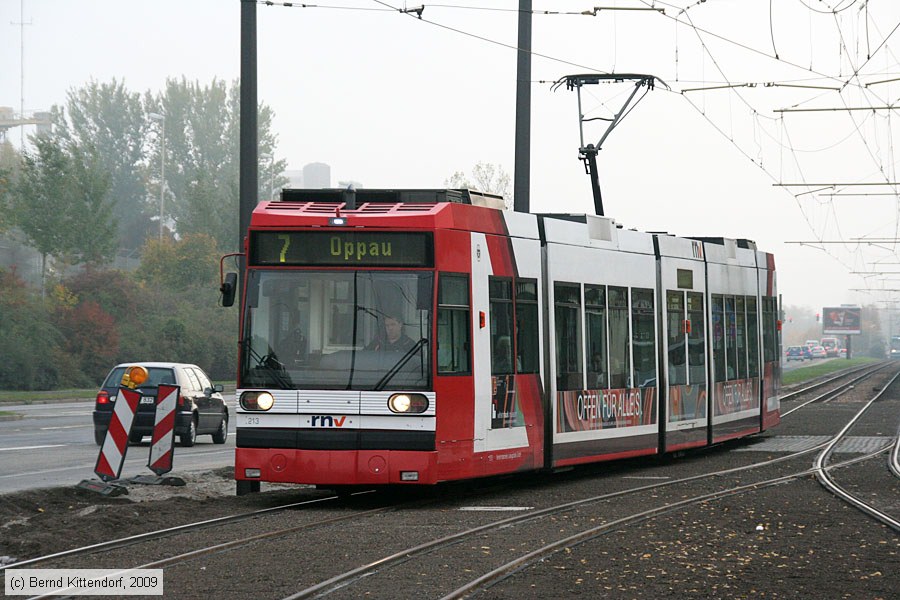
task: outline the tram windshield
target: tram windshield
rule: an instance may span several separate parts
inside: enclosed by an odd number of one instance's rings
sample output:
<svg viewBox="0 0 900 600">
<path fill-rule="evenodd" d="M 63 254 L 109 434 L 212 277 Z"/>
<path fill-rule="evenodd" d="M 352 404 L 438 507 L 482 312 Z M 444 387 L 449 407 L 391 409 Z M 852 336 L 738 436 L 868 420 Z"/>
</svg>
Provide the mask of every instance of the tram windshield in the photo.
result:
<svg viewBox="0 0 900 600">
<path fill-rule="evenodd" d="M 427 389 L 430 383 L 431 325 L 433 272 L 260 270 L 249 271 L 241 351 L 241 386 L 289 389 L 344 389 L 367 390 Z"/>
</svg>

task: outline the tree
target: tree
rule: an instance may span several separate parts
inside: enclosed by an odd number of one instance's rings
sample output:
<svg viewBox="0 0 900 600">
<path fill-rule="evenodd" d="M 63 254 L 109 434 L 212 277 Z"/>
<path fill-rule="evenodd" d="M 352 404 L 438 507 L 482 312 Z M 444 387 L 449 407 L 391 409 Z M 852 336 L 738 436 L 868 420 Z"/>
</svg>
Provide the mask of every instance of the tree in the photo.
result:
<svg viewBox="0 0 900 600">
<path fill-rule="evenodd" d="M 111 216 L 111 204 L 108 198 L 109 177 L 99 164 L 99 160 L 90 148 L 83 148 L 76 145 L 64 146 L 58 138 L 51 136 L 37 136 L 32 139 L 36 148 L 33 153 L 26 152 L 22 172 L 11 197 L 12 211 L 16 223 L 26 235 L 29 241 L 42 255 L 42 282 L 46 276 L 47 260 L 49 256 L 97 265 L 106 262 L 112 255 L 115 249 L 114 227 Z"/>
<path fill-rule="evenodd" d="M 109 84 L 91 81 L 85 87 L 68 91 L 65 111 L 55 106 L 52 112 L 53 135 L 68 146 L 92 148 L 94 157 L 109 173 L 113 218 L 116 224 L 118 246 L 130 250 L 140 247 L 152 225 L 151 216 L 156 214 L 149 203 L 145 177 L 147 166 L 147 137 L 151 125 L 142 105 L 140 94 L 129 92 L 123 83 L 113 79 Z"/>
<path fill-rule="evenodd" d="M 165 92 L 157 97 L 147 94 L 145 98 L 145 110 L 165 115 L 165 143 L 166 185 L 169 192 L 166 198 L 166 214 L 174 219 L 178 234 L 202 233 L 213 236 L 221 250 L 235 249 L 238 243 L 239 207 L 239 142 L 240 90 L 237 81 L 228 86 L 224 81 L 216 80 L 206 87 L 184 79 L 168 79 Z M 259 156 L 274 156 L 275 137 L 271 130 L 273 114 L 270 108 L 260 104 L 258 118 Z M 268 198 L 270 177 L 259 177 L 259 198 Z M 160 144 L 154 148 L 156 156 L 151 159 L 150 164 L 159 164 Z M 273 167 L 266 160 L 259 165 L 260 174 Z M 285 167 L 285 161 L 275 161 L 274 168 L 277 173 Z"/>
<path fill-rule="evenodd" d="M 138 279 L 154 287 L 176 291 L 182 291 L 195 287 L 218 289 L 218 269 L 219 253 L 214 238 L 205 234 L 187 234 L 179 241 L 164 240 L 160 242 L 156 240 L 148 240 L 142 254 L 141 268 L 137 274 Z"/>
<path fill-rule="evenodd" d="M 7 141 L 3 141 L 0 145 L 0 233 L 4 232 L 13 226 L 13 222 L 11 210 L 11 192 L 16 175 L 20 168 L 21 162 L 21 158 L 12 145 Z"/>
<path fill-rule="evenodd" d="M 459 171 L 455 172 L 449 179 L 445 181 L 445 185 L 450 188 L 469 188 L 489 193 L 497 194 L 503 196 L 506 206 L 510 208 L 513 204 L 513 198 L 510 188 L 510 177 L 501 166 L 483 162 L 479 162 L 473 167 L 471 179 L 467 178 L 463 172 Z"/>
<path fill-rule="evenodd" d="M 51 315 L 43 302 L 35 300 L 23 281 L 13 274 L 0 269 L 0 357 L 0 389 L 27 389 L 47 390 L 69 382 L 80 383 L 80 375 L 67 354 L 63 350 L 64 338 L 52 323 Z"/>
</svg>

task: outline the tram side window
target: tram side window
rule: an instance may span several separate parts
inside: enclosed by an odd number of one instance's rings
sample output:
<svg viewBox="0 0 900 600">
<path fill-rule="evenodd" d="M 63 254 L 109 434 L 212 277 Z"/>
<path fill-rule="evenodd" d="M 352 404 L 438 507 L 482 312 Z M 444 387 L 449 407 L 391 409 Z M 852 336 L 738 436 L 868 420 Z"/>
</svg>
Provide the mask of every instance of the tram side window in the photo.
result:
<svg viewBox="0 0 900 600">
<path fill-rule="evenodd" d="M 438 302 L 437 352 L 438 374 L 461 374 L 470 372 L 470 316 L 469 285 L 468 276 L 441 273 L 439 279 Z"/>
<path fill-rule="evenodd" d="M 684 329 L 685 316 L 684 293 L 679 291 L 667 291 L 667 334 L 668 356 L 668 385 L 683 385 L 687 383 L 686 333 Z"/>
<path fill-rule="evenodd" d="M 608 361 L 606 339 L 607 335 L 606 318 L 606 305 L 605 290 L 604 286 L 585 285 L 585 320 L 587 349 L 588 353 L 587 378 L 587 389 L 603 389 L 608 388 Z"/>
<path fill-rule="evenodd" d="M 767 362 L 772 362 L 776 360 L 777 321 L 776 316 L 776 305 L 775 298 L 771 297 L 763 297 L 763 342 L 764 360 Z"/>
<path fill-rule="evenodd" d="M 714 372 L 714 381 L 719 382 L 726 381 L 726 362 L 724 309 L 724 298 L 720 295 L 714 295 L 712 298 L 712 305 L 711 309 L 712 317 L 712 325 Z"/>
<path fill-rule="evenodd" d="M 630 386 L 630 369 L 629 316 L 628 311 L 627 288 L 609 286 L 607 295 L 608 310 L 609 352 L 609 386 L 613 389 L 622 389 Z"/>
<path fill-rule="evenodd" d="M 535 373 L 539 372 L 538 331 L 538 315 L 537 280 L 531 279 L 518 279 L 516 283 L 515 305 L 516 323 L 516 343 L 517 369 L 519 373 Z"/>
<path fill-rule="evenodd" d="M 736 324 L 736 348 L 737 360 L 736 364 L 737 378 L 742 379 L 747 379 L 747 336 L 746 327 L 745 304 L 743 297 L 735 297 Z"/>
<path fill-rule="evenodd" d="M 654 304 L 654 291 L 647 289 L 632 289 L 632 328 L 634 367 L 634 387 L 656 386 L 656 360 L 655 337 Z"/>
<path fill-rule="evenodd" d="M 687 314 L 691 325 L 688 340 L 689 381 L 691 385 L 706 383 L 706 360 L 704 306 L 704 298 L 703 293 L 687 292 Z"/>
<path fill-rule="evenodd" d="M 508 375 L 514 373 L 513 362 L 513 350 L 512 346 L 513 330 L 512 280 L 503 278 L 489 277 L 490 324 L 491 344 L 491 371 L 493 375 Z"/>
<path fill-rule="evenodd" d="M 748 349 L 748 374 L 751 378 L 759 376 L 759 323 L 757 313 L 757 303 L 756 298 L 748 296 L 745 300 L 747 313 Z"/>
<path fill-rule="evenodd" d="M 580 286 L 576 284 L 564 283 L 554 283 L 556 339 L 557 390 L 578 390 L 583 389 L 581 314 Z"/>
</svg>

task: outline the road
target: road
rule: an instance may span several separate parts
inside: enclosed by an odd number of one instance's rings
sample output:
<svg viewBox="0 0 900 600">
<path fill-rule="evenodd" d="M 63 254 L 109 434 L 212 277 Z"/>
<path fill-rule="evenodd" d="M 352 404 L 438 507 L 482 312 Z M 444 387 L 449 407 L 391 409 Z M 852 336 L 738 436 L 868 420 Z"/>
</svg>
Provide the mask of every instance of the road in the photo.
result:
<svg viewBox="0 0 900 600">
<path fill-rule="evenodd" d="M 99 450 L 93 439 L 92 411 L 95 403 L 83 402 L 0 406 L 3 412 L 19 414 L 24 418 L 16 420 L 0 420 L 0 494 L 34 488 L 74 485 L 84 479 L 98 479 L 93 471 Z M 175 445 L 173 476 L 186 472 L 207 470 L 234 465 L 234 396 L 225 396 L 230 412 L 228 442 L 223 445 L 213 444 L 210 435 L 200 435 L 194 447 L 186 448 Z M 123 478 L 139 475 L 153 475 L 146 465 L 149 454 L 149 436 L 142 444 L 129 446 L 122 472 Z"/>
</svg>

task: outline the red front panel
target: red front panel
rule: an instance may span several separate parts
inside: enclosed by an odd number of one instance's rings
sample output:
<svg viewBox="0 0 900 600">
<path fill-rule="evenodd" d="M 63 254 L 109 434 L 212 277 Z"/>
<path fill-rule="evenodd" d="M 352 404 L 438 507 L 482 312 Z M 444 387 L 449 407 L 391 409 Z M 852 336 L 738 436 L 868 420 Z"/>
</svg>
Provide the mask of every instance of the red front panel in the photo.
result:
<svg viewBox="0 0 900 600">
<path fill-rule="evenodd" d="M 237 448 L 235 458 L 235 478 L 239 480 L 249 479 L 245 476 L 245 469 L 259 469 L 261 473 L 260 481 L 325 485 L 373 485 L 406 483 L 433 484 L 437 482 L 437 452 L 383 451 L 373 450 L 335 451 Z M 418 481 L 410 482 L 401 480 L 401 472 L 418 472 Z"/>
</svg>

